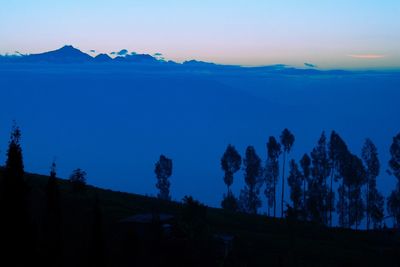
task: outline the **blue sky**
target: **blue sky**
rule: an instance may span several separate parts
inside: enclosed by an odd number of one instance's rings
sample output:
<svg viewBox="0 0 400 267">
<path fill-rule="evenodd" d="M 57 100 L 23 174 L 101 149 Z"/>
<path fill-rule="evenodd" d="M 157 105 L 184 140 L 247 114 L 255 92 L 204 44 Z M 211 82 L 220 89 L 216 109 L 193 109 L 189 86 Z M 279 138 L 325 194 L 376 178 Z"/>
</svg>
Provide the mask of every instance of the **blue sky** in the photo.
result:
<svg viewBox="0 0 400 267">
<path fill-rule="evenodd" d="M 0 12 L 0 53 L 19 51 L 23 53 L 32 53 L 55 49 L 65 44 L 71 44 L 87 52 L 92 49 L 101 52 L 110 52 L 125 48 L 130 51 L 153 54 L 160 51 L 167 59 L 181 61 L 192 58 L 220 63 L 250 65 L 265 65 L 279 63 L 299 66 L 306 62 L 315 64 L 322 68 L 393 68 L 400 67 L 400 0 L 325 0 L 297 0 L 273 1 L 237 0 L 233 1 L 221 0 L 182 1 L 174 0 L 116 0 L 112 1 L 96 0 L 14 0 L 2 2 Z"/>
</svg>

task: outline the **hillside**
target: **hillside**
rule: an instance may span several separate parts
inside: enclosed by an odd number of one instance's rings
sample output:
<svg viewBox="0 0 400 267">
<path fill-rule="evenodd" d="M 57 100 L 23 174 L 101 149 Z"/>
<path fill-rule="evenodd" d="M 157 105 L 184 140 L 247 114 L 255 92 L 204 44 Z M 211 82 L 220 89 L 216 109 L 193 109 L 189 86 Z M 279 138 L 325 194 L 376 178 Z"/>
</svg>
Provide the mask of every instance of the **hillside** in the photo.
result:
<svg viewBox="0 0 400 267">
<path fill-rule="evenodd" d="M 101 246 L 104 250 L 103 259 L 104 266 L 398 266 L 400 241 L 398 236 L 390 231 L 378 232 L 370 232 L 339 229 L 328 229 L 307 223 L 301 223 L 258 216 L 228 213 L 220 209 L 208 208 L 204 213 L 195 205 L 189 206 L 174 202 L 166 202 L 150 197 L 107 190 L 90 186 L 83 192 L 73 192 L 68 181 L 60 179 L 61 224 L 62 266 L 89 266 L 91 261 L 89 252 L 93 246 L 94 204 L 97 195 L 102 216 L 102 229 Z M 45 187 L 48 177 L 29 173 L 26 177 L 30 185 L 30 201 L 37 234 L 38 256 L 46 257 L 42 244 L 46 202 Z M 136 226 L 123 223 L 120 221 L 135 214 L 173 214 L 172 233 L 157 235 L 157 223 L 150 224 L 150 231 L 142 230 L 137 231 Z M 221 241 L 222 235 L 234 240 L 226 248 Z"/>
</svg>

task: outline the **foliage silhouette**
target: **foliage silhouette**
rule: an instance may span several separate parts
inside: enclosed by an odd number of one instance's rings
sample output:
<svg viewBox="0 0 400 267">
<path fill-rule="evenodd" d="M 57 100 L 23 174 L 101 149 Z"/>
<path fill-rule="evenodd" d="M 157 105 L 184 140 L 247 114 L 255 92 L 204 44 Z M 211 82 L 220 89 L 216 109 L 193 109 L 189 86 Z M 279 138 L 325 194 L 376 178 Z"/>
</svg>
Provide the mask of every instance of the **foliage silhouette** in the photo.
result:
<svg viewBox="0 0 400 267">
<path fill-rule="evenodd" d="M 85 190 L 86 186 L 86 179 L 87 173 L 83 170 L 79 168 L 78 168 L 74 170 L 73 171 L 71 175 L 70 174 L 69 180 L 72 186 L 73 191 L 76 192 L 80 192 Z"/>
<path fill-rule="evenodd" d="M 245 188 L 241 190 L 239 204 L 240 202 L 240 209 L 245 212 L 255 214 L 257 213 L 257 209 L 261 206 L 261 201 L 259 197 L 259 191 L 263 181 L 261 176 L 262 174 L 261 160 L 256 153 L 254 147 L 251 146 L 247 147 L 245 157 L 243 161 L 244 162 L 245 184 Z"/>
<path fill-rule="evenodd" d="M 294 135 L 287 129 L 285 128 L 282 133 L 280 137 L 281 145 L 282 143 L 283 153 L 283 158 L 282 177 L 282 186 L 281 191 L 282 189 L 281 206 L 281 217 L 285 216 L 284 215 L 284 206 L 285 178 L 285 173 L 286 157 L 288 153 L 290 153 L 292 147 L 294 143 L 295 139 Z"/>
<path fill-rule="evenodd" d="M 172 174 L 172 160 L 163 155 L 161 155 L 158 162 L 155 165 L 155 173 L 158 181 L 157 182 L 156 186 L 159 190 L 158 198 L 165 200 L 170 200 L 171 196 L 170 195 L 170 185 L 169 178 Z"/>
<path fill-rule="evenodd" d="M 273 207 L 273 216 L 276 217 L 276 190 L 278 181 L 279 173 L 279 157 L 281 153 L 281 146 L 276 140 L 274 136 L 270 136 L 267 145 L 267 160 L 265 170 L 265 181 L 266 185 L 265 194 L 267 198 L 268 202 L 268 212 L 271 207 Z"/>
</svg>

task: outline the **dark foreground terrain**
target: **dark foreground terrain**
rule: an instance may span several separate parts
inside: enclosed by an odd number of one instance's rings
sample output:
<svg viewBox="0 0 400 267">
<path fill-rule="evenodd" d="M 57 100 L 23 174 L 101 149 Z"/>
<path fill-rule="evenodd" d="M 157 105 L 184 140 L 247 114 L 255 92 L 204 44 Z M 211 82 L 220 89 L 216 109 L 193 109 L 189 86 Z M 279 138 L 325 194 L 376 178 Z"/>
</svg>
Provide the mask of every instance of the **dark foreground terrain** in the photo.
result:
<svg viewBox="0 0 400 267">
<path fill-rule="evenodd" d="M 49 225 L 48 204 L 46 198 L 46 184 L 49 177 L 29 174 L 26 175 L 30 188 L 29 200 L 35 233 L 35 259 L 51 266 L 400 266 L 400 241 L 398 233 L 388 230 L 373 232 L 323 228 L 317 225 L 250 215 L 229 213 L 219 209 L 207 208 L 188 196 L 182 203 L 160 201 L 154 198 L 106 190 L 89 186 L 79 191 L 74 191 L 67 180 L 58 180 L 59 187 L 60 231 L 56 231 Z"/>
</svg>

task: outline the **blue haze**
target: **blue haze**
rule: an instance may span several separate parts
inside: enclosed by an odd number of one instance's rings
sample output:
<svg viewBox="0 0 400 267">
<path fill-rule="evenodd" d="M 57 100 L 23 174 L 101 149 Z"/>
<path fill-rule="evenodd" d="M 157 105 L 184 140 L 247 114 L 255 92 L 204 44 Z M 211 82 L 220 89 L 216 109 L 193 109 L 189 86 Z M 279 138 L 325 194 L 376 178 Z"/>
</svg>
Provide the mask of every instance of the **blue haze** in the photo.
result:
<svg viewBox="0 0 400 267">
<path fill-rule="evenodd" d="M 346 140 L 352 152 L 360 155 L 362 144 L 367 136 L 377 144 L 383 165 L 377 186 L 386 194 L 395 186 L 395 178 L 388 175 L 386 171 L 392 137 L 400 131 L 400 89 L 400 72 L 354 72 L 310 73 L 283 71 L 270 71 L 266 68 L 255 69 L 235 68 L 181 68 L 139 65 L 37 64 L 0 64 L 0 161 L 4 162 L 12 120 L 16 120 L 22 129 L 24 155 L 26 171 L 47 174 L 52 160 L 56 158 L 59 176 L 67 178 L 74 168 L 81 167 L 87 171 L 89 184 L 117 190 L 156 195 L 154 165 L 161 153 L 173 158 L 174 170 L 171 178 L 173 199 L 180 200 L 185 195 L 191 195 L 209 205 L 217 207 L 226 189 L 223 182 L 223 173 L 220 167 L 220 158 L 229 142 L 243 155 L 247 145 L 254 145 L 264 162 L 266 156 L 265 142 L 270 135 L 278 136 L 285 126 L 295 134 L 296 140 L 290 158 L 298 159 L 314 147 L 322 131 L 326 131 L 328 136 L 333 128 Z M 233 192 L 238 193 L 243 184 L 243 173 L 237 173 L 234 179 Z M 265 205 L 260 211 L 265 212 Z"/>
</svg>

